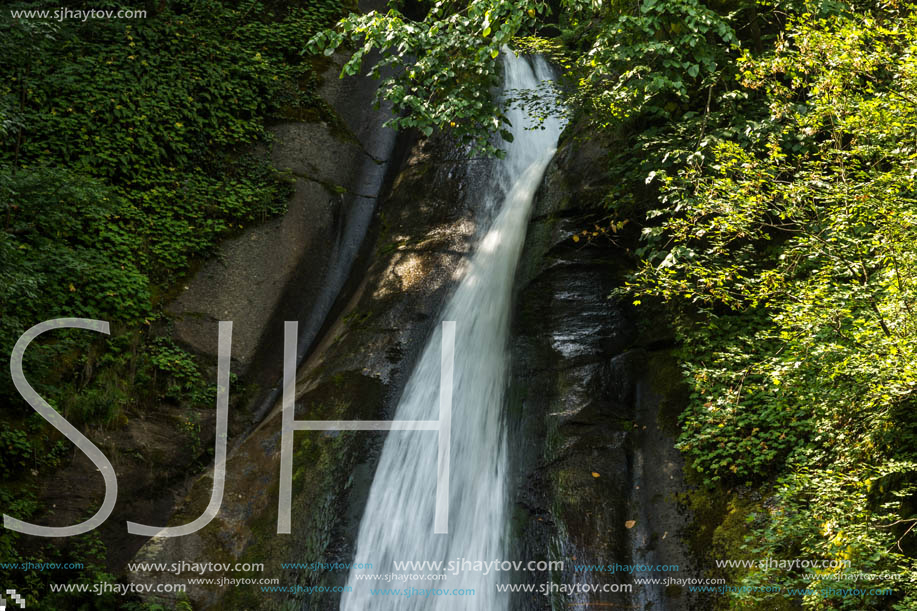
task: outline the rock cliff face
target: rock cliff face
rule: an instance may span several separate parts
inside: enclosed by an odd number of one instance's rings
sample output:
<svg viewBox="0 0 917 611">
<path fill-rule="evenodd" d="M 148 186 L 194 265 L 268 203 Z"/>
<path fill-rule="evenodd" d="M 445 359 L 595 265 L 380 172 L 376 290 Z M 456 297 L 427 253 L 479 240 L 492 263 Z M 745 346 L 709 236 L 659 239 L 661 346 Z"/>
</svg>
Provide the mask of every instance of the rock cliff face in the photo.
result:
<svg viewBox="0 0 917 611">
<path fill-rule="evenodd" d="M 621 283 L 630 263 L 623 249 L 613 243 L 570 239 L 595 213 L 595 196 L 606 191 L 601 183 L 603 150 L 569 137 L 550 166 L 537 201 L 517 276 L 512 345 L 513 373 L 506 416 L 511 447 L 513 516 L 509 534 L 512 559 L 565 560 L 563 571 L 522 573 L 507 578 L 515 583 L 612 584 L 618 591 L 579 596 L 573 600 L 652 609 L 689 609 L 693 600 L 677 587 L 635 585 L 631 573 L 576 572 L 573 564 L 678 564 L 679 571 L 641 574 L 637 577 L 687 577 L 694 574 L 681 537 L 689 523 L 674 497 L 683 488 L 680 459 L 673 445 L 681 390 L 662 319 L 607 297 Z M 389 419 L 439 311 L 486 220 L 477 202 L 464 197 L 469 185 L 484 178 L 488 164 L 470 162 L 445 139 L 434 138 L 411 146 L 370 227 L 368 241 L 336 308 L 297 374 L 297 419 Z M 279 577 L 281 586 L 343 586 L 347 573 L 282 569 L 282 562 L 351 562 L 355 537 L 383 434 L 366 432 L 296 432 L 295 441 L 292 535 L 276 535 L 281 415 L 274 404 L 265 419 L 231 451 L 223 507 L 214 522 L 193 536 L 149 541 L 134 560 L 149 562 L 264 562 L 265 572 L 233 577 Z M 187 589 L 196 608 L 296 609 L 337 609 L 338 594 L 266 594 L 257 587 L 193 587 Z M 169 523 L 184 524 L 200 514 L 209 499 L 212 480 L 208 475 L 198 481 Z M 565 609 L 571 600 L 560 595 L 510 598 L 513 609 Z M 280 342 L 276 342 L 273 368 L 280 371 Z M 158 575 L 136 573 L 134 581 L 155 581 Z"/>
<path fill-rule="evenodd" d="M 368 230 L 395 148 L 396 132 L 381 126 L 391 115 L 386 109 L 371 111 L 377 81 L 369 78 L 337 78 L 346 55 L 336 54 L 323 74 L 319 94 L 334 114 L 332 119 L 311 122 L 287 121 L 272 127 L 271 163 L 295 184 L 285 216 L 251 228 L 221 246 L 218 254 L 196 273 L 168 308 L 174 320 L 176 338 L 198 352 L 216 358 L 215 324 L 220 320 L 234 320 L 233 370 L 261 383 L 274 382 L 261 365 L 269 351 L 282 337 L 283 320 L 301 320 L 303 352 L 314 342 L 346 280 Z"/>
<path fill-rule="evenodd" d="M 346 57 L 341 53 L 328 59 L 319 93 L 329 108 L 327 121 L 286 121 L 273 127 L 274 140 L 268 152 L 275 167 L 294 181 L 294 192 L 284 216 L 253 227 L 228 242 L 182 286 L 178 297 L 168 305 L 174 339 L 215 363 L 217 344 L 217 320 L 233 320 L 232 367 L 250 392 L 244 397 L 234 396 L 230 430 L 236 436 L 264 415 L 280 375 L 283 320 L 300 320 L 300 354 L 305 354 L 313 345 L 345 285 L 367 235 L 379 198 L 398 163 L 404 152 L 396 148 L 396 133 L 381 126 L 390 113 L 371 111 L 377 81 L 370 78 L 337 78 Z M 119 504 L 99 532 L 107 545 L 109 569 L 119 573 L 145 540 L 126 533 L 125 520 L 157 525 L 167 518 L 187 490 L 188 469 L 196 469 L 213 437 L 215 414 L 213 408 L 163 404 L 156 411 L 133 418 L 120 429 L 93 431 L 92 438 L 112 458 L 119 481 Z M 105 493 L 94 465 L 79 453 L 43 487 L 42 504 L 55 510 L 49 520 L 60 525 L 78 523 Z M 182 426 L 192 427 L 193 435 L 184 434 Z"/>
<path fill-rule="evenodd" d="M 378 210 L 370 234 L 371 245 L 355 274 L 342 309 L 298 371 L 296 419 L 390 419 L 406 379 L 441 306 L 471 249 L 481 216 L 477 203 L 463 197 L 470 182 L 482 179 L 483 164 L 466 164 L 463 152 L 453 150 L 446 141 L 432 141 L 414 146 Z M 231 452 L 227 466 L 226 492 L 220 513 L 209 526 L 195 534 L 179 538 L 149 540 L 135 559 L 148 562 L 201 561 L 265 562 L 265 576 L 279 576 L 283 586 L 341 585 L 347 573 L 282 570 L 281 562 L 348 562 L 381 436 L 365 432 L 296 433 L 295 444 L 292 535 L 276 535 L 281 426 L 279 407 L 275 406 L 261 424 Z M 203 588 L 189 587 L 191 601 L 204 608 L 291 608 L 297 598 L 308 600 L 309 608 L 336 609 L 337 595 L 266 595 L 258 588 Z M 210 474 L 200 479 L 169 523 L 182 524 L 199 515 L 209 498 L 212 480 Z M 156 580 L 157 575 L 137 573 L 131 578 L 139 582 Z"/>
<path fill-rule="evenodd" d="M 674 496 L 683 490 L 681 458 L 673 446 L 682 391 L 663 320 L 657 312 L 647 314 L 608 296 L 623 281 L 630 261 L 623 248 L 605 239 L 572 239 L 574 234 L 596 222 L 596 199 L 609 190 L 602 184 L 604 153 L 596 144 L 576 139 L 573 126 L 548 171 L 531 221 L 516 288 L 518 293 L 512 354 L 514 371 L 507 416 L 510 427 L 510 447 L 515 448 L 515 515 L 512 531 L 516 557 L 566 561 L 562 571 L 520 574 L 516 579 L 538 584 L 609 584 L 614 591 L 566 597 L 559 595 L 512 599 L 514 609 L 564 609 L 572 602 L 604 604 L 629 608 L 689 609 L 693 600 L 677 587 L 636 585 L 628 572 L 577 572 L 572 565 L 680 565 L 674 572 L 642 573 L 637 577 L 688 577 L 694 574 L 682 537 L 690 522 Z"/>
</svg>

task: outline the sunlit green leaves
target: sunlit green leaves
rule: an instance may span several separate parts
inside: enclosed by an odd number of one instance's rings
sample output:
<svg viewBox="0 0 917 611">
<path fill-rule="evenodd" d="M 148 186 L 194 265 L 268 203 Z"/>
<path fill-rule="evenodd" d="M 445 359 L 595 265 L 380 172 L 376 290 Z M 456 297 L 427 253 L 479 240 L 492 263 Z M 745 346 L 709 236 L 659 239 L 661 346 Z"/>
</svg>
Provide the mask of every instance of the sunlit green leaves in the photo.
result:
<svg viewBox="0 0 917 611">
<path fill-rule="evenodd" d="M 331 53 L 347 40 L 355 49 L 342 74 L 355 74 L 362 70 L 364 59 L 374 50 L 380 55 L 368 68 L 369 73 L 382 79 L 377 99 L 393 104 L 397 116 L 389 122 L 390 126 L 400 128 L 416 128 L 428 136 L 436 129 L 447 130 L 460 142 L 469 145 L 475 152 L 496 153 L 499 147 L 492 145 L 492 134 L 505 124 L 504 109 L 492 96 L 492 91 L 499 83 L 498 54 L 523 28 L 533 27 L 537 15 L 548 10 L 544 1 L 472 0 L 460 8 L 438 2 L 432 5 L 422 21 L 412 21 L 393 8 L 384 14 L 373 12 L 363 15 L 352 15 L 340 22 L 336 30 L 319 33 L 307 42 L 309 51 Z"/>
<path fill-rule="evenodd" d="M 917 418 L 914 411 L 917 386 L 917 103 L 910 58 L 917 41 L 917 24 L 911 12 L 863 14 L 814 10 L 791 16 L 768 54 L 743 53 L 735 67 L 746 100 L 757 99 L 769 116 L 766 128 L 749 119 L 746 129 L 732 137 L 716 123 L 708 127 L 716 136 L 683 164 L 655 171 L 648 181 L 659 189 L 661 203 L 645 231 L 644 263 L 633 288 L 662 297 L 678 312 L 686 373 L 693 390 L 679 445 L 708 485 L 764 485 L 780 477 L 773 507 L 749 541 L 757 556 L 774 556 L 801 549 L 808 556 L 850 560 L 857 570 L 911 572 L 917 543 L 907 528 L 917 520 L 910 499 L 917 491 Z M 747 574 L 747 586 L 779 582 L 791 587 L 811 587 L 812 577 Z M 890 598 L 867 597 L 840 601 L 839 609 L 886 609 Z M 904 610 L 913 602 L 915 587 L 888 580 Z M 838 587 L 829 575 L 814 579 L 819 586 Z M 804 606 L 818 608 L 825 599 L 806 596 Z M 882 480 L 881 487 L 861 486 L 861 482 Z M 697 325 L 697 308 L 705 322 Z"/>
<path fill-rule="evenodd" d="M 679 0 L 675 2 L 660 2 L 644 0 L 635 14 L 624 13 L 607 17 L 586 51 L 578 60 L 581 76 L 578 96 L 595 114 L 594 121 L 614 122 L 644 112 L 669 116 L 673 112 L 665 106 L 671 101 L 687 101 L 694 89 L 713 84 L 731 65 L 730 59 L 739 43 L 727 16 L 722 16 L 696 0 Z"/>
</svg>

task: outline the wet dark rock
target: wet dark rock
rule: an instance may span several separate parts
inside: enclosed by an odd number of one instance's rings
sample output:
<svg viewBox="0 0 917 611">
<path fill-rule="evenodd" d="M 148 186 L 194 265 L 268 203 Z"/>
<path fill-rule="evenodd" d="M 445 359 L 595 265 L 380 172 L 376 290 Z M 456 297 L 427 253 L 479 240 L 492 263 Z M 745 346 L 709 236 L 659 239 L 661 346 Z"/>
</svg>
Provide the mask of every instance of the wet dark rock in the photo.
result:
<svg viewBox="0 0 917 611">
<path fill-rule="evenodd" d="M 683 488 L 681 459 L 673 444 L 684 393 L 671 351 L 672 338 L 661 316 L 609 298 L 632 264 L 625 252 L 613 243 L 571 239 L 596 216 L 595 206 L 609 187 L 604 181 L 602 146 L 570 136 L 552 163 L 537 198 L 515 284 L 514 324 L 511 339 L 512 372 L 506 416 L 511 462 L 510 559 L 566 561 L 561 572 L 536 571 L 504 576 L 513 583 L 556 584 L 597 583 L 633 585 L 633 575 L 575 572 L 572 564 L 678 564 L 681 571 L 643 576 L 686 578 L 696 574 L 683 542 L 690 516 L 673 499 Z M 389 419 L 422 348 L 488 214 L 463 196 L 474 183 L 486 179 L 488 164 L 467 163 L 464 152 L 437 138 L 414 145 L 376 212 L 362 256 L 298 373 L 296 414 L 299 419 Z M 266 417 L 230 454 L 224 508 L 212 524 L 194 536 L 148 542 L 136 559 L 149 562 L 202 561 L 266 562 L 268 574 L 288 586 L 344 585 L 347 573 L 280 570 L 281 562 L 351 562 L 357 530 L 381 445 L 382 434 L 364 432 L 296 433 L 292 535 L 276 535 L 280 432 L 279 408 L 272 403 Z M 567 597 L 539 595 L 510 597 L 512 610 L 567 609 L 570 603 L 597 603 L 639 609 L 691 609 L 693 602 L 683 589 L 636 585 L 632 591 Z M 194 588 L 190 593 L 196 608 L 336 610 L 337 595 L 270 595 L 251 588 Z M 170 523 L 183 523 L 198 515 L 208 500 L 211 481 L 205 475 L 194 487 Z M 154 581 L 156 577 L 137 574 L 132 579 Z M 271 367 L 279 372 L 279 356 Z"/>
<path fill-rule="evenodd" d="M 508 417 L 513 458 L 514 511 L 512 556 L 516 558 L 566 560 L 563 572 L 525 572 L 510 578 L 514 582 L 569 584 L 584 583 L 633 585 L 632 575 L 575 572 L 572 564 L 679 564 L 682 571 L 641 577 L 686 577 L 692 575 L 683 538 L 689 516 L 675 504 L 674 495 L 683 489 L 681 458 L 674 445 L 671 403 L 682 393 L 678 375 L 660 376 L 659 371 L 671 372 L 665 338 L 671 337 L 661 316 L 641 321 L 642 312 L 608 297 L 622 281 L 630 263 L 624 250 L 608 242 L 571 239 L 574 233 L 591 224 L 597 194 L 608 192 L 600 171 L 604 154 L 598 145 L 569 137 L 549 168 L 537 202 L 519 272 L 512 350 L 513 368 Z M 593 603 L 640 609 L 689 609 L 691 602 L 680 590 L 636 585 L 632 592 L 602 593 L 565 597 L 561 595 L 510 598 L 513 610 L 541 610 L 567 608 L 570 603 Z"/>
</svg>

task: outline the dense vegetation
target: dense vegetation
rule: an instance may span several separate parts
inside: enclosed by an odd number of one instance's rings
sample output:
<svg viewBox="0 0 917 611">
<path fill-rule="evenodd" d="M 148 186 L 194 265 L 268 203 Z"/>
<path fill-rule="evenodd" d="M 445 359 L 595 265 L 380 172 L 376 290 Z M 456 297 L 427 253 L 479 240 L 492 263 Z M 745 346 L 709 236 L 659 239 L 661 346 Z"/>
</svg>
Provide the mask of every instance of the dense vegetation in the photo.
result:
<svg viewBox="0 0 917 611">
<path fill-rule="evenodd" d="M 412 5 L 410 10 L 354 16 L 310 41 L 314 49 L 332 49 L 348 40 L 358 48 L 345 72 L 357 71 L 365 53 L 376 47 L 384 52 L 383 66 L 405 62 L 408 70 L 387 73 L 380 94 L 406 113 L 396 121 L 402 127 L 449 130 L 476 148 L 493 151 L 487 135 L 502 127 L 502 110 L 488 101 L 487 89 L 499 79 L 497 56 L 502 45 L 550 52 L 564 71 L 565 99 L 584 131 L 609 142 L 607 218 L 617 228 L 626 219 L 641 227 L 637 271 L 621 294 L 638 305 L 653 300 L 664 302 L 680 339 L 680 355 L 691 394 L 679 442 L 698 484 L 720 498 L 733 499 L 747 532 L 712 551 L 722 558 L 808 558 L 850 560 L 850 572 L 889 573 L 902 579 L 871 580 L 865 588 L 892 588 L 893 596 L 798 597 L 807 608 L 912 609 L 917 605 L 917 316 L 917 200 L 917 14 L 914 6 L 898 2 L 702 2 L 695 0 L 617 2 L 472 0 Z M 822 588 L 852 587 L 829 572 L 735 571 L 730 584 Z M 744 593 L 720 603 L 728 607 L 774 609 L 790 604 L 786 594 Z"/>
<path fill-rule="evenodd" d="M 857 571 L 907 574 L 906 583 L 884 582 L 901 596 L 901 609 L 917 603 L 914 578 L 917 433 L 914 390 L 917 385 L 917 319 L 913 310 L 917 256 L 915 169 L 917 117 L 914 51 L 917 23 L 910 11 L 851 12 L 813 9 L 787 18 L 772 50 L 757 57 L 744 53 L 736 61 L 737 90 L 762 108 L 763 129 L 746 140 L 712 132 L 705 158 L 657 175 L 662 201 L 680 210 L 656 210 L 660 222 L 649 234 L 650 254 L 637 279 L 639 288 L 700 311 L 703 321 L 680 315 L 685 368 L 694 390 L 680 446 L 707 483 L 732 486 L 773 482 L 771 503 L 748 516 L 754 533 L 749 542 L 756 558 L 801 553 L 814 557 L 848 559 Z M 839 600 L 842 608 L 887 608 L 888 599 Z M 827 579 L 815 579 L 816 587 L 844 587 Z M 788 575 L 783 581 L 801 583 L 800 576 Z"/>
<path fill-rule="evenodd" d="M 746 536 L 721 539 L 709 552 L 723 558 L 827 558 L 851 560 L 851 571 L 899 575 L 904 579 L 869 581 L 870 588 L 890 587 L 893 596 L 805 597 L 797 601 L 807 608 L 910 609 L 917 607 L 917 316 L 917 200 L 917 10 L 904 2 L 647 0 L 602 2 L 587 0 L 452 0 L 395 3 L 388 13 L 354 14 L 327 31 L 342 9 L 335 0 L 263 4 L 250 0 L 170 0 L 152 3 L 146 20 L 0 19 L 0 197 L 0 355 L 32 324 L 63 315 L 111 320 L 114 336 L 101 343 L 83 333 L 60 333 L 30 350 L 27 371 L 40 393 L 76 424 L 115 427 L 162 400 L 210 403 L 198 362 L 160 332 L 169 325 L 159 306 L 196 260 L 211 253 L 218 240 L 281 211 L 289 189 L 251 146 L 267 139 L 266 122 L 285 113 L 323 112 L 313 94 L 315 74 L 302 50 L 331 52 L 344 43 L 355 51 L 345 73 L 369 70 L 384 77 L 380 96 L 396 105 L 396 127 L 448 131 L 474 149 L 499 153 L 490 136 L 504 129 L 505 113 L 491 98 L 503 46 L 549 53 L 562 71 L 561 94 L 580 131 L 609 144 L 603 213 L 610 228 L 640 227 L 636 272 L 618 296 L 641 306 L 657 300 L 670 312 L 690 393 L 679 442 L 698 487 L 734 508 Z M 26 520 L 35 510 L 35 475 L 58 466 L 65 447 L 0 378 L 0 473 L 3 510 Z M 729 585 L 851 587 L 827 573 L 735 571 Z M 788 605 L 787 596 L 745 592 L 720 602 L 725 607 L 772 609 Z M 25 552 L 6 530 L 0 537 L 3 561 L 56 560 L 54 549 Z M 48 576 L 0 570 L 3 585 L 34 584 Z M 96 536 L 75 543 L 86 562 L 105 556 Z M 121 8 L 117 2 L 98 0 L 83 8 Z M 382 51 L 379 64 L 362 65 L 373 49 Z M 25 1 L 11 8 L 35 9 L 42 3 Z M 536 113 L 552 112 L 530 98 Z"/>
<path fill-rule="evenodd" d="M 101 341 L 84 332 L 60 333 L 29 348 L 25 371 L 38 392 L 75 424 L 118 428 L 140 410 L 155 409 L 160 400 L 211 405 L 212 395 L 194 358 L 167 338 L 168 320 L 160 305 L 196 260 L 211 253 L 218 240 L 283 211 L 290 185 L 252 150 L 268 138 L 267 123 L 279 115 L 323 112 L 314 92 L 315 74 L 308 57 L 301 55 L 302 39 L 333 23 L 343 10 L 336 0 L 267 6 L 257 1 L 171 0 L 146 4 L 149 14 L 143 19 L 13 19 L 9 10 L 54 9 L 39 1 L 4 6 L 0 20 L 0 158 L 0 354 L 8 355 L 16 339 L 31 325 L 56 317 L 83 317 L 111 321 L 112 336 Z M 0 378 L 0 476 L 0 501 L 4 512 L 26 520 L 36 511 L 35 492 L 40 474 L 57 466 L 66 445 L 18 396 L 6 375 Z M 5 562 L 55 560 L 61 552 L 51 548 L 25 553 L 14 533 L 4 530 L 0 537 L 0 554 Z M 48 575 L 2 570 L 0 580 L 6 588 L 47 579 Z M 68 557 L 105 560 L 97 538 L 87 537 Z M 103 0 L 67 5 L 73 9 L 139 8 Z M 93 596 L 94 604 L 104 608 L 112 602 Z M 46 608 L 63 608 L 50 598 L 45 599 Z M 24 592 L 44 591 L 48 588 L 25 587 Z M 79 578 L 94 581 L 90 571 Z"/>
</svg>

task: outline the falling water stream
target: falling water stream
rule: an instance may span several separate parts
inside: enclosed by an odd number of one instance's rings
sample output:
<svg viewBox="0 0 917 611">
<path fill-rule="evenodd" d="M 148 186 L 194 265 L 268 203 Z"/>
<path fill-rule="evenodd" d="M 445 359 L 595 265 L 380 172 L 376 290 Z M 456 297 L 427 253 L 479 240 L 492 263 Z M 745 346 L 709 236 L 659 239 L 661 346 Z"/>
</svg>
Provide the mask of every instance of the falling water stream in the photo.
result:
<svg viewBox="0 0 917 611">
<path fill-rule="evenodd" d="M 387 434 L 358 534 L 354 563 L 371 563 L 373 570 L 351 570 L 347 584 L 352 590 L 342 595 L 342 611 L 420 610 L 506 610 L 507 596 L 496 591 L 501 576 L 498 571 L 448 573 L 447 580 L 386 580 L 385 574 L 427 574 L 447 572 L 427 569 L 395 570 L 394 561 L 443 562 L 506 560 L 504 541 L 508 531 L 506 435 L 503 422 L 503 408 L 508 369 L 507 341 L 513 278 L 523 244 L 533 198 L 556 147 L 563 124 L 558 117 L 546 117 L 541 129 L 526 129 L 532 122 L 523 110 L 514 107 L 507 112 L 514 138 L 507 146 L 505 159 L 497 161 L 491 182 L 475 195 L 496 216 L 483 235 L 457 288 L 439 318 L 455 321 L 454 373 L 448 534 L 433 534 L 437 460 L 437 435 L 422 431 L 398 431 Z M 394 416 L 396 420 L 438 420 L 442 324 L 437 326 L 411 376 Z M 504 52 L 504 91 L 534 89 L 552 77 L 550 66 L 539 57 L 527 59 Z M 457 589 L 474 590 L 474 595 L 387 596 L 370 593 L 377 588 Z M 364 579 L 375 572 L 380 578 Z"/>
</svg>

